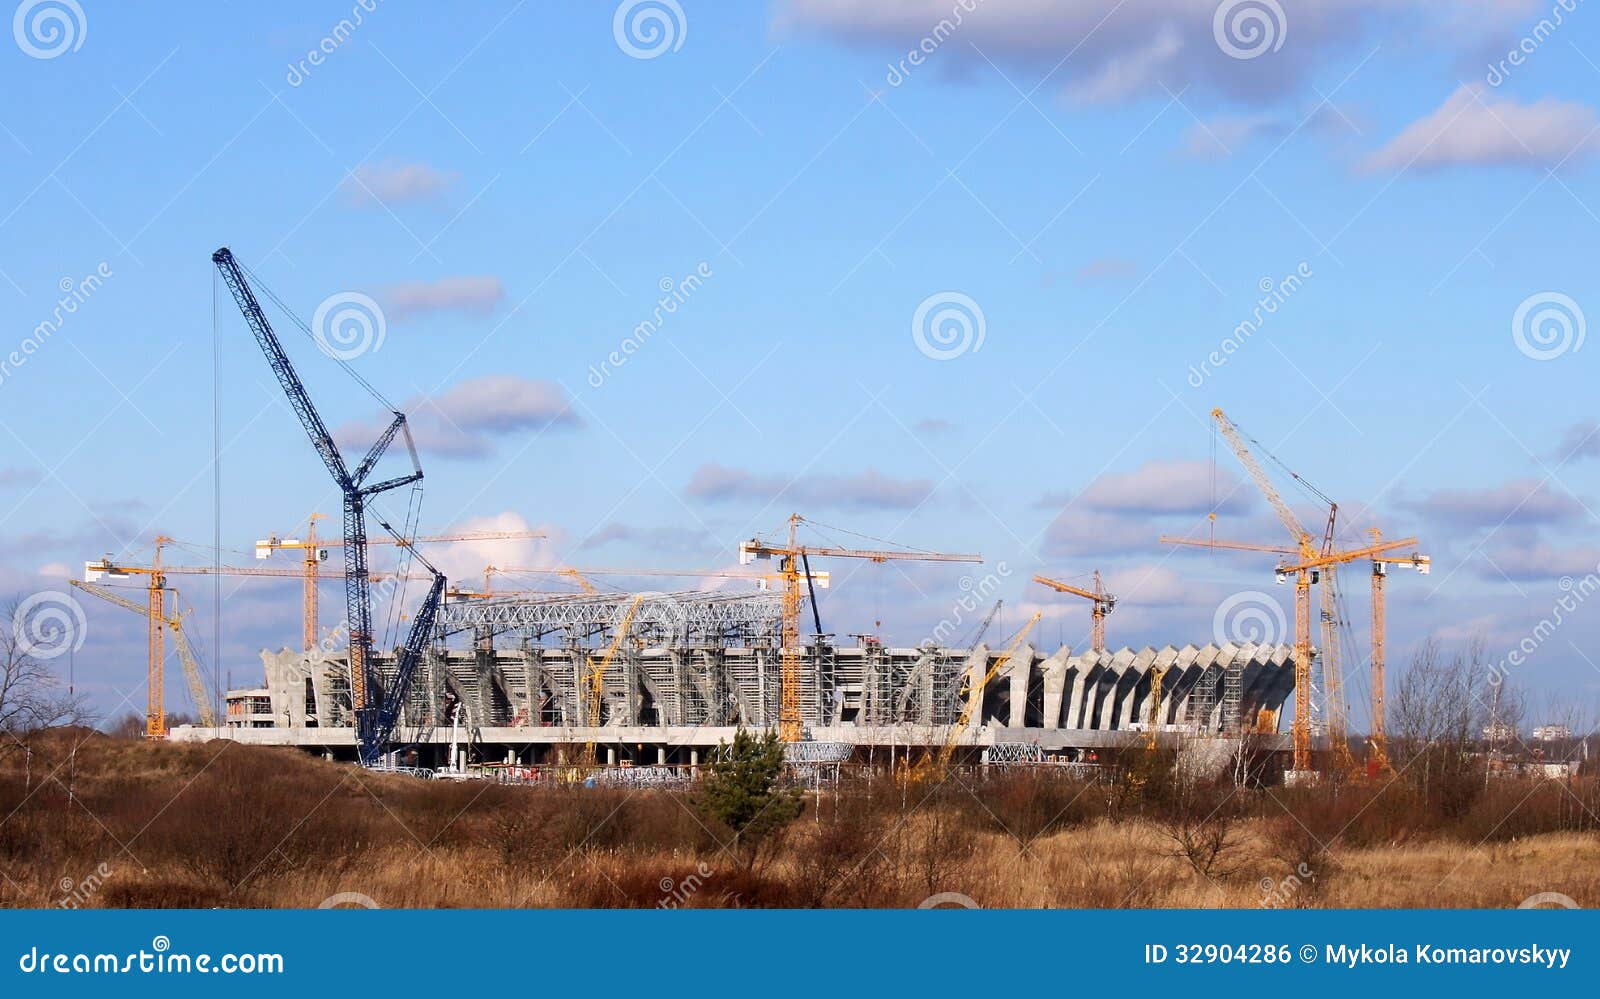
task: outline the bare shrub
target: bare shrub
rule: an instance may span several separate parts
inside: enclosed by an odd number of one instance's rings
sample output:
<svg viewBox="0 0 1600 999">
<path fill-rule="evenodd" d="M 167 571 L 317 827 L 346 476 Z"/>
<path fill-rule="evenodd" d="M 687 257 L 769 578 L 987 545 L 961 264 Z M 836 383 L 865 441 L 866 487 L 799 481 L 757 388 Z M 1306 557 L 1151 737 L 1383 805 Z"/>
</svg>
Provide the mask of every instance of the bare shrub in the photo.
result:
<svg viewBox="0 0 1600 999">
<path fill-rule="evenodd" d="M 1003 774 L 975 785 L 971 790 L 980 807 L 962 809 L 983 828 L 1006 833 L 1026 844 L 1051 832 L 1081 826 L 1105 813 L 1104 801 L 1098 789 L 1059 773 L 1030 768 Z"/>
<path fill-rule="evenodd" d="M 795 830 L 789 849 L 793 872 L 789 882 L 789 903 L 798 907 L 817 908 L 826 906 L 869 905 L 880 903 L 891 886 L 886 855 L 880 850 L 879 835 L 885 830 L 871 801 L 862 794 L 834 794 L 817 803 L 815 825 Z"/>
<path fill-rule="evenodd" d="M 1171 855 L 1188 863 L 1195 872 L 1212 881 L 1223 881 L 1238 871 L 1243 838 L 1241 825 L 1242 811 L 1234 790 L 1185 781 L 1174 787 L 1170 800 L 1154 822 L 1173 847 Z"/>
</svg>

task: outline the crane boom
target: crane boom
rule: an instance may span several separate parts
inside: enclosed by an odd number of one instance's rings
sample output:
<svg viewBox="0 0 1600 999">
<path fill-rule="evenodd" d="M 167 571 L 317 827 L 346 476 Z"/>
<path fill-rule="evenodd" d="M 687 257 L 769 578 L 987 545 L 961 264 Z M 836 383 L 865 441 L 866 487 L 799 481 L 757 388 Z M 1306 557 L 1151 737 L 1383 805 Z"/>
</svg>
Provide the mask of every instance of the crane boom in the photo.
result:
<svg viewBox="0 0 1600 999">
<path fill-rule="evenodd" d="M 1007 665 L 1019 649 L 1029 633 L 1042 617 L 1042 612 L 1036 612 L 1019 630 L 1006 650 L 990 663 L 984 674 L 969 692 L 961 711 L 944 742 L 933 759 L 935 774 L 942 777 L 945 772 L 962 735 L 966 730 L 975 712 L 981 708 L 983 692 Z"/>
<path fill-rule="evenodd" d="M 634 597 L 624 612 L 615 630 L 612 641 L 601 659 L 597 660 L 591 656 L 587 658 L 583 687 L 583 723 L 590 732 L 590 737 L 585 746 L 582 765 L 593 766 L 595 762 L 595 746 L 593 731 L 601 726 L 605 684 L 612 663 L 631 629 L 632 622 L 646 595 L 640 594 Z"/>
<path fill-rule="evenodd" d="M 1220 408 L 1215 408 L 1211 415 L 1219 431 L 1258 489 L 1265 497 L 1279 519 L 1297 543 L 1299 552 L 1304 557 L 1309 558 L 1316 549 L 1309 534 L 1284 500 L 1250 449 L 1241 432 Z"/>
<path fill-rule="evenodd" d="M 423 475 L 404 413 L 398 411 L 352 474 L 262 309 L 241 266 L 226 246 L 211 255 L 215 264 L 311 442 L 341 492 L 343 500 L 344 575 L 349 643 L 349 661 L 352 707 L 355 712 L 359 753 L 364 764 L 376 763 L 383 750 L 382 742 L 393 729 L 393 717 L 385 721 L 389 705 L 379 690 L 381 681 L 372 662 L 372 631 L 370 581 L 367 570 L 366 502 L 373 496 L 421 480 Z M 442 575 L 434 571 L 434 583 L 402 649 L 395 688 L 403 693 L 411 681 L 405 670 L 417 665 L 444 590 Z M 370 485 L 364 482 L 397 435 L 403 435 L 412 463 L 412 472 Z"/>
</svg>

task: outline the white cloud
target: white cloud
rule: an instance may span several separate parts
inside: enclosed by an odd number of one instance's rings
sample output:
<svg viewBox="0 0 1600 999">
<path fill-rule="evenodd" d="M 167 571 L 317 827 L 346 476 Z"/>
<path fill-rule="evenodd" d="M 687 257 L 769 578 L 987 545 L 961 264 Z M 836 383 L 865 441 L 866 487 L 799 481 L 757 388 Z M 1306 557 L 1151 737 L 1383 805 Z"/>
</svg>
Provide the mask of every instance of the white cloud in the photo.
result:
<svg viewBox="0 0 1600 999">
<path fill-rule="evenodd" d="M 1285 128 L 1279 120 L 1265 116 L 1230 116 L 1195 122 L 1186 129 L 1182 137 L 1181 151 L 1189 157 L 1199 159 L 1217 159 L 1231 156 L 1256 137 L 1281 133 Z"/>
<path fill-rule="evenodd" d="M 1142 515 L 1226 513 L 1244 513 L 1253 506 L 1254 492 L 1237 478 L 1202 460 L 1151 460 L 1129 473 L 1108 473 L 1095 480 L 1080 495 L 1077 502 L 1092 510 Z"/>
<path fill-rule="evenodd" d="M 1535 479 L 1516 479 L 1494 487 L 1438 490 L 1419 500 L 1406 501 L 1402 505 L 1416 512 L 1457 527 L 1514 527 L 1572 522 L 1586 516 L 1584 505 L 1567 493 L 1557 491 Z"/>
<path fill-rule="evenodd" d="M 1597 125 L 1595 110 L 1584 104 L 1547 98 L 1527 104 L 1485 95 L 1479 86 L 1461 85 L 1438 109 L 1418 120 L 1361 164 L 1368 172 L 1406 169 L 1431 170 L 1452 166 L 1489 164 L 1549 166 L 1592 155 L 1598 148 L 1593 136 Z"/>
<path fill-rule="evenodd" d="M 1543 542 L 1533 544 L 1513 543 L 1497 545 L 1493 551 L 1484 553 L 1485 563 L 1481 568 L 1483 578 L 1497 582 L 1509 579 L 1520 582 L 1527 581 L 1554 580 L 1562 576 L 1581 576 L 1596 572 L 1600 564 L 1600 548 L 1569 544 L 1553 545 Z"/>
<path fill-rule="evenodd" d="M 521 431 L 577 427 L 583 425 L 564 389 L 552 382 L 502 374 L 465 380 L 435 396 L 414 397 L 403 406 L 418 451 L 459 458 L 481 457 L 493 452 L 495 439 Z M 335 431 L 336 440 L 345 448 L 363 448 L 370 445 L 388 424 L 388 419 L 350 423 Z"/>
<path fill-rule="evenodd" d="M 358 165 L 341 188 L 346 202 L 353 205 L 375 205 L 422 201 L 440 197 L 458 178 L 459 174 L 440 170 L 424 163 L 409 163 L 391 159 L 381 163 Z"/>
<path fill-rule="evenodd" d="M 464 520 L 440 531 L 424 530 L 418 533 L 445 535 L 494 532 L 511 533 L 537 532 L 545 535 L 545 539 L 500 539 L 447 542 L 419 545 L 420 553 L 438 567 L 454 583 L 465 589 L 477 589 L 484 584 L 483 574 L 487 565 L 502 568 L 535 568 L 558 564 L 554 554 L 562 544 L 565 534 L 551 524 L 532 524 L 519 512 L 505 511 L 498 514 Z M 521 583 L 509 583 L 503 579 L 493 579 L 492 584 L 495 590 L 521 588 Z"/>
<path fill-rule="evenodd" d="M 1498 29 L 1514 23 L 1531 8 L 1531 0 L 1468 0 L 1449 4 L 1431 0 L 1297 0 L 1280 4 L 1286 17 L 1273 23 L 1268 40 L 1283 43 L 1256 58 L 1240 59 L 1226 55 L 1213 32 L 1218 3 L 1195 0 L 1036 0 L 959 4 L 954 0 L 782 0 L 773 19 L 778 31 L 806 31 L 836 38 L 874 53 L 892 67 L 926 39 L 943 39 L 926 61 L 945 70 L 987 69 L 987 62 L 1019 65 L 1039 76 L 1051 72 L 1050 84 L 1081 103 L 1111 103 L 1184 92 L 1186 103 L 1213 97 L 1260 104 L 1300 92 L 1309 76 L 1341 51 L 1358 57 L 1378 29 L 1428 38 L 1430 46 L 1466 55 Z M 1249 41 L 1235 32 L 1234 43 Z"/>
<path fill-rule="evenodd" d="M 401 322 L 420 315 L 445 311 L 454 311 L 477 315 L 487 315 L 505 298 L 505 291 L 501 280 L 494 276 L 460 276 L 431 281 L 404 282 L 384 289 L 379 295 L 386 318 L 394 322 Z"/>
</svg>

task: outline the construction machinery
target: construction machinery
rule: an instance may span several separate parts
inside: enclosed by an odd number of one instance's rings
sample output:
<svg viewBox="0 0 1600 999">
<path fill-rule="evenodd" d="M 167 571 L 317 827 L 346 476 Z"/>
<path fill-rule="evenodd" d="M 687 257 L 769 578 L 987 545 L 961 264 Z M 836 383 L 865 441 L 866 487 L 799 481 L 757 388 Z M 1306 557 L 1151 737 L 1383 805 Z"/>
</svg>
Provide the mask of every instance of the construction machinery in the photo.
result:
<svg viewBox="0 0 1600 999">
<path fill-rule="evenodd" d="M 928 759 L 929 769 L 925 776 L 941 780 L 946 773 L 957 746 L 971 723 L 973 716 L 981 710 L 984 690 L 1004 670 L 1043 615 L 1037 611 L 1017 632 L 1005 651 L 991 661 L 982 676 L 966 690 L 961 711 L 947 733 L 946 739 Z"/>
<path fill-rule="evenodd" d="M 1162 727 L 1162 703 L 1163 683 L 1166 667 L 1152 665 L 1149 671 L 1149 691 L 1146 723 L 1146 750 L 1153 751 L 1158 748 L 1160 731 Z"/>
<path fill-rule="evenodd" d="M 1166 542 L 1246 550 L 1272 551 L 1289 557 L 1293 564 L 1281 561 L 1276 571 L 1280 583 L 1292 578 L 1295 586 L 1294 655 L 1295 667 L 1295 716 L 1293 726 L 1293 770 L 1307 773 L 1311 768 L 1311 732 L 1312 700 L 1310 586 L 1319 579 L 1321 573 L 1346 562 L 1375 556 L 1418 543 L 1414 537 L 1395 542 L 1380 542 L 1354 551 L 1333 551 L 1338 505 L 1298 475 L 1273 459 L 1291 478 L 1328 507 L 1328 518 L 1320 541 L 1312 537 L 1286 503 L 1252 451 L 1243 432 L 1218 407 L 1210 414 L 1219 432 L 1291 536 L 1294 546 L 1290 549 L 1237 542 L 1198 541 L 1162 538 Z M 1332 685 L 1342 693 L 1342 681 L 1335 679 Z M 1327 616 L 1331 627 L 1336 621 L 1336 613 Z"/>
<path fill-rule="evenodd" d="M 1093 572 L 1093 589 L 1084 589 L 1041 575 L 1033 575 L 1033 581 L 1059 592 L 1077 596 L 1091 601 L 1091 648 L 1097 652 L 1105 652 L 1105 617 L 1116 607 L 1117 597 L 1104 591 L 1100 573 L 1098 569 Z"/>
<path fill-rule="evenodd" d="M 305 539 L 283 538 L 273 535 L 255 542 L 256 559 L 267 559 L 276 551 L 302 551 L 303 555 L 302 645 L 307 651 L 316 647 L 320 631 L 318 587 L 320 565 L 328 559 L 330 547 L 344 547 L 344 538 L 326 539 L 317 537 L 316 522 L 327 518 L 319 513 L 312 513 L 308 519 Z M 537 540 L 546 537 L 541 531 L 470 531 L 447 534 L 406 538 L 368 538 L 367 547 L 386 545 L 408 548 L 420 543 L 442 543 L 509 540 Z"/>
<path fill-rule="evenodd" d="M 754 560 L 778 557 L 783 586 L 780 665 L 781 679 L 781 703 L 779 719 L 779 735 L 783 742 L 798 742 L 804 738 L 800 704 L 801 662 L 802 652 L 799 642 L 799 626 L 802 580 L 813 587 L 809 556 L 855 558 L 880 563 L 897 560 L 980 563 L 981 555 L 954 554 L 911 550 L 870 550 L 831 546 L 802 545 L 798 538 L 800 525 L 811 522 L 795 513 L 788 518 L 787 543 L 767 542 L 755 537 L 739 546 L 740 565 L 751 564 Z M 813 591 L 811 595 L 813 612 L 819 634 L 821 630 Z"/>
<path fill-rule="evenodd" d="M 625 610 L 614 630 L 612 641 L 601 658 L 586 657 L 583 679 L 580 688 L 584 694 L 582 720 L 589 733 L 579 765 L 590 767 L 596 764 L 594 732 L 603 724 L 602 713 L 606 681 L 613 661 L 629 635 L 633 620 L 644 598 L 642 594 L 634 597 Z"/>
<path fill-rule="evenodd" d="M 84 562 L 84 583 L 92 584 L 103 578 L 116 579 L 144 578 L 147 600 L 144 612 L 148 620 L 147 667 L 147 738 L 164 738 L 166 734 L 164 699 L 164 630 L 169 619 L 166 609 L 166 594 L 173 591 L 167 584 L 167 575 L 185 575 L 301 578 L 301 570 L 250 567 L 169 565 L 164 560 L 164 546 L 177 543 L 170 537 L 159 535 L 154 540 L 154 550 L 150 564 L 146 565 L 117 560 L 108 554 L 99 559 Z M 370 573 L 372 579 L 426 579 L 431 577 L 384 572 Z M 345 578 L 340 574 L 321 573 L 316 578 L 322 580 Z M 178 631 L 173 631 L 175 643 L 182 640 Z"/>
<path fill-rule="evenodd" d="M 1413 552 L 1409 557 L 1373 556 L 1371 562 L 1371 596 L 1372 630 L 1371 653 L 1371 728 L 1370 738 L 1375 769 L 1381 772 L 1391 769 L 1387 753 L 1386 722 L 1386 597 L 1385 583 L 1390 565 L 1414 569 L 1420 576 L 1431 572 L 1431 557 Z M 1381 531 L 1376 527 L 1369 529 L 1374 544 L 1381 542 Z"/>
<path fill-rule="evenodd" d="M 217 721 L 212 698 L 207 690 L 201 670 L 182 626 L 182 614 L 172 613 L 166 615 L 163 623 L 174 639 L 174 645 L 183 668 L 190 696 L 201 725 L 208 728 L 216 727 Z M 144 617 L 148 617 L 151 611 L 148 605 L 142 605 L 106 587 L 79 580 L 69 580 L 70 585 Z M 166 731 L 164 705 L 157 705 L 162 712 L 160 730 L 163 736 Z M 169 590 L 174 608 L 177 602 L 177 590 Z M 150 735 L 150 719 L 147 717 L 147 735 Z"/>
<path fill-rule="evenodd" d="M 487 581 L 492 574 L 505 575 L 529 574 L 558 576 L 573 581 L 586 595 L 598 592 L 590 576 L 642 577 L 719 578 L 752 581 L 765 590 L 771 582 L 781 581 L 782 573 L 766 573 L 744 572 L 726 569 L 597 568 L 587 567 L 580 569 L 568 566 L 517 568 L 506 568 L 491 566 L 485 569 L 486 592 L 489 588 Z M 830 574 L 825 571 L 814 571 L 811 576 L 812 585 L 819 590 L 830 587 Z"/>
<path fill-rule="evenodd" d="M 343 562 L 349 642 L 350 687 L 361 763 L 370 766 L 379 762 L 399 717 L 399 711 L 431 634 L 446 585 L 445 577 L 413 549 L 413 554 L 433 574 L 433 581 L 398 656 L 395 682 L 386 691 L 372 661 L 371 593 L 367 565 L 367 507 L 375 497 L 400 487 L 421 483 L 423 473 L 404 413 L 393 407 L 341 360 L 347 371 L 393 413 L 393 418 L 353 470 L 348 465 L 273 330 L 241 265 L 225 246 L 211 257 L 313 446 L 343 497 Z M 410 472 L 372 483 L 368 478 L 398 436 L 404 440 L 411 462 Z M 383 527 L 399 540 L 404 538 L 385 523 Z"/>
</svg>

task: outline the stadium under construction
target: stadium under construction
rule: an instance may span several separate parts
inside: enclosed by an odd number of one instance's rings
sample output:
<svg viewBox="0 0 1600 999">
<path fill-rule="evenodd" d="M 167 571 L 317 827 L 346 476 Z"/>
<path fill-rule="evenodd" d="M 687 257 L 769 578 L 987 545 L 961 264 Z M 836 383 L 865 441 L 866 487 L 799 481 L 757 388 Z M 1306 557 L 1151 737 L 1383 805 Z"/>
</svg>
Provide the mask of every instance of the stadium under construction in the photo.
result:
<svg viewBox="0 0 1600 999">
<path fill-rule="evenodd" d="M 456 744 L 470 745 L 473 760 L 527 766 L 557 761 L 574 745 L 593 743 L 603 764 L 694 765 L 738 727 L 777 727 L 781 719 L 781 596 L 720 591 L 631 594 L 525 594 L 445 603 L 434 643 L 406 697 L 395 739 L 424 766 L 440 765 Z M 972 762 L 1005 756 L 1083 761 L 1098 750 L 1185 738 L 1227 739 L 1243 731 L 1276 731 L 1278 715 L 1295 684 L 1291 645 L 1228 644 L 1110 651 L 940 646 L 893 648 L 871 640 L 846 648 L 812 635 L 801 655 L 800 709 L 806 741 L 848 748 L 856 754 L 939 746 L 953 740 Z M 347 657 L 341 652 L 263 651 L 264 686 L 227 692 L 226 732 L 182 725 L 171 732 L 176 740 L 201 740 L 219 736 L 252 743 L 292 745 L 346 759 L 357 752 Z M 385 686 L 393 682 L 398 658 L 392 653 L 375 657 Z M 470 648 L 445 648 L 445 638 L 468 635 Z"/>
</svg>

